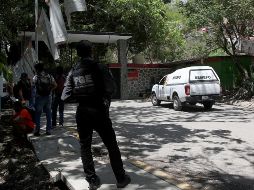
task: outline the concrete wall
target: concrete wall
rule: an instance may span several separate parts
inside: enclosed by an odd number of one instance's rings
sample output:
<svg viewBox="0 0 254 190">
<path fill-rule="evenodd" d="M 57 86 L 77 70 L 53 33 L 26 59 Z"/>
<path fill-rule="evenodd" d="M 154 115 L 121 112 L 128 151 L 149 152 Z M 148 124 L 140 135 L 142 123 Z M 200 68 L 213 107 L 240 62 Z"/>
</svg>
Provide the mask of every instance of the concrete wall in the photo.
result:
<svg viewBox="0 0 254 190">
<path fill-rule="evenodd" d="M 161 78 L 165 75 L 170 73 L 173 71 L 171 67 L 171 66 L 160 64 L 128 64 L 127 66 L 128 70 L 127 77 L 127 87 L 125 92 L 128 98 L 128 99 L 132 99 L 140 97 L 141 94 L 150 92 L 153 85 L 153 84 L 158 83 Z M 118 99 L 119 98 L 120 90 L 121 89 L 119 85 L 121 80 L 119 72 L 120 70 L 120 65 L 118 64 L 110 64 L 109 67 L 118 85 L 118 89 L 117 96 L 112 98 L 114 98 Z"/>
<path fill-rule="evenodd" d="M 139 68 L 141 69 L 137 69 L 139 74 L 138 78 L 136 79 L 128 78 L 128 92 L 129 98 L 135 98 L 139 97 L 142 93 L 151 91 L 152 86 L 156 83 L 165 75 L 170 73 L 171 69 L 169 68 Z"/>
<path fill-rule="evenodd" d="M 237 72 L 236 66 L 232 64 L 231 58 L 227 56 L 223 56 L 219 57 L 212 57 L 202 60 L 199 59 L 195 60 L 188 60 L 179 62 L 164 64 L 127 64 L 128 73 L 127 76 L 127 92 L 125 92 L 129 99 L 139 98 L 141 94 L 146 92 L 150 92 L 153 84 L 158 83 L 161 78 L 165 75 L 170 73 L 180 68 L 197 65 L 208 65 L 214 68 L 221 80 L 221 84 L 223 89 L 231 89 L 235 87 L 237 82 L 239 79 L 239 75 Z M 247 56 L 240 56 L 240 63 L 250 72 L 250 65 L 254 63 L 254 58 Z M 110 64 L 109 68 L 116 70 L 120 70 L 120 64 Z M 117 82 L 120 83 L 120 78 L 116 71 L 112 74 L 116 73 L 114 76 Z M 118 89 L 118 94 L 120 94 L 120 89 Z"/>
</svg>

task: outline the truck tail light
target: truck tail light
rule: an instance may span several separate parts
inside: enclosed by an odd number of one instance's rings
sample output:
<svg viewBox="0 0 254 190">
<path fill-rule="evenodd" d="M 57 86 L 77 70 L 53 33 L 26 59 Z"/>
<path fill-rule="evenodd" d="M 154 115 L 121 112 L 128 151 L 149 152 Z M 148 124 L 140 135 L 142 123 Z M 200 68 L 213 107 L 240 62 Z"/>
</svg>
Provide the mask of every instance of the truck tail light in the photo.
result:
<svg viewBox="0 0 254 190">
<path fill-rule="evenodd" d="M 186 95 L 190 95 L 190 86 L 191 85 L 187 84 L 185 86 L 185 93 Z"/>
</svg>

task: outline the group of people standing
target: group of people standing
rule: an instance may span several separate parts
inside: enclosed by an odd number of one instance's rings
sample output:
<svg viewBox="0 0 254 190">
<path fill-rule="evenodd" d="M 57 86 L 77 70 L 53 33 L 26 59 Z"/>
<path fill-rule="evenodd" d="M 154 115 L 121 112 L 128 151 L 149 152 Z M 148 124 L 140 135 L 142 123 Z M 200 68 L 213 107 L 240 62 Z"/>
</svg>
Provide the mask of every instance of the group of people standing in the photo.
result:
<svg viewBox="0 0 254 190">
<path fill-rule="evenodd" d="M 16 124 L 21 124 L 30 123 L 30 125 L 26 125 L 22 128 L 29 130 L 24 130 L 23 133 L 32 132 L 31 129 L 32 127 L 35 136 L 40 136 L 41 118 L 42 112 L 45 112 L 47 121 L 46 128 L 46 135 L 50 135 L 52 128 L 56 127 L 57 115 L 57 111 L 59 111 L 59 126 L 63 126 L 64 103 L 61 99 L 61 96 L 65 81 L 65 77 L 63 71 L 63 67 L 60 66 L 56 67 L 56 71 L 54 77 L 46 72 L 42 63 L 35 64 L 35 69 L 36 73 L 32 80 L 28 77 L 27 73 L 22 73 L 20 79 L 13 89 L 14 95 L 17 100 L 14 104 L 15 115 L 14 120 Z M 25 112 L 29 112 L 25 116 L 21 114 Z M 31 120 L 36 125 L 31 125 Z M 22 119 L 23 121 L 18 122 Z"/>
<path fill-rule="evenodd" d="M 102 64 L 100 64 L 92 58 L 92 44 L 88 41 L 81 41 L 76 45 L 77 55 L 81 58 L 70 71 L 64 84 L 63 72 L 60 67 L 57 68 L 56 76 L 53 77 L 44 71 L 42 63 L 35 65 L 36 74 L 31 82 L 32 96 L 32 102 L 34 102 L 35 112 L 35 123 L 34 136 L 40 136 L 40 118 L 43 111 L 46 113 L 47 122 L 46 131 L 47 136 L 51 134 L 52 125 L 56 126 L 56 117 L 57 107 L 59 107 L 59 114 L 60 118 L 59 123 L 62 126 L 63 122 L 64 101 L 70 98 L 75 99 L 78 104 L 76 114 L 77 132 L 78 130 L 81 153 L 81 158 L 86 179 L 88 181 L 90 190 L 98 189 L 101 184 L 100 178 L 96 173 L 91 148 L 93 131 L 97 132 L 108 150 L 111 166 L 116 179 L 116 184 L 117 188 L 125 188 L 131 181 L 130 176 L 126 174 L 121 157 L 121 155 L 116 138 L 115 132 L 112 126 L 112 122 L 109 115 L 109 109 L 111 101 L 111 97 L 115 90 L 115 83 L 111 74 L 106 66 Z M 31 101 L 28 95 L 26 98 L 24 91 L 20 96 L 20 100 L 26 104 Z M 51 108 L 52 95 L 53 91 L 53 102 Z M 30 81 L 27 77 L 26 81 Z"/>
</svg>

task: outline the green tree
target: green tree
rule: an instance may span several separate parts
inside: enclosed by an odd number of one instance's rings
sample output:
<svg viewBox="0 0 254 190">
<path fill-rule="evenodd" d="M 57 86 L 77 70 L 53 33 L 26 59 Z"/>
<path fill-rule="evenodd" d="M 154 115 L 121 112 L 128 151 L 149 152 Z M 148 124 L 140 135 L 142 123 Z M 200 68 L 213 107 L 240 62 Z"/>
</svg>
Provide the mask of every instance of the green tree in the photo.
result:
<svg viewBox="0 0 254 190">
<path fill-rule="evenodd" d="M 185 19 L 179 12 L 177 8 L 174 4 L 169 4 L 167 7 L 166 16 L 167 14 L 167 19 L 165 29 L 165 35 L 161 38 L 157 38 L 160 39 L 151 44 L 151 48 L 147 50 L 151 53 L 149 54 L 155 54 L 151 57 L 155 57 L 163 62 L 167 62 L 174 61 L 182 59 L 183 49 L 183 48 L 185 44 L 184 33 L 185 23 Z"/>
<path fill-rule="evenodd" d="M 0 12 L 0 41 L 1 43 L 6 42 L 11 42 L 16 40 L 17 39 L 17 35 L 19 31 L 34 30 L 34 5 L 32 0 L 32 2 L 25 0 L 3 0 L 1 1 Z"/>
<path fill-rule="evenodd" d="M 0 51 L 5 53 L 4 55 L 8 58 L 8 62 L 1 63 L 3 67 L 1 68 L 7 68 L 7 64 L 15 62 L 21 54 L 20 50 L 17 45 L 18 40 L 18 33 L 22 31 L 33 31 L 34 29 L 34 6 L 33 1 L 31 2 L 27 0 L 1 0 L 0 13 Z M 11 72 L 10 71 L 9 69 L 7 73 Z M 10 51 L 10 50 L 15 50 L 11 52 Z M 6 79 L 8 80 L 8 76 Z"/>
<path fill-rule="evenodd" d="M 237 66 L 239 72 L 243 79 L 249 78 L 247 71 L 239 63 L 237 55 L 238 47 L 241 38 L 247 37 L 253 34 L 254 6 L 254 0 L 190 0 L 180 6 L 184 8 L 183 9 L 185 14 L 189 19 L 189 25 L 198 30 L 204 27 L 208 30 L 209 37 L 207 42 L 211 43 L 215 43 L 217 47 L 222 49 L 232 58 L 232 62 Z"/>
<path fill-rule="evenodd" d="M 179 48 L 182 44 L 181 28 L 179 26 L 179 14 L 161 0 L 117 0 L 107 1 L 99 0 L 95 1 L 91 0 L 92 1 L 87 1 L 88 11 L 81 13 L 74 13 L 74 16 L 72 29 L 81 29 L 97 31 L 108 31 L 125 33 L 129 33 L 133 36 L 130 42 L 129 49 L 131 53 L 136 53 L 145 52 L 150 59 L 158 59 L 163 61 L 174 60 L 179 54 Z"/>
<path fill-rule="evenodd" d="M 180 23 L 181 17 L 179 13 L 172 8 L 170 3 L 168 4 L 161 0 L 113 0 L 109 1 L 101 0 L 87 0 L 88 11 L 72 13 L 72 26 L 67 29 L 74 30 L 105 32 L 113 32 L 130 33 L 133 37 L 130 41 L 129 49 L 131 53 L 135 53 L 144 52 L 151 60 L 159 60 L 163 62 L 179 59 L 182 49 L 181 47 L 184 43 L 182 33 L 182 23 Z M 22 0 L 3 0 L 2 5 L 0 8 L 0 31 L 1 37 L 0 42 L 6 46 L 15 40 L 19 31 L 34 30 L 34 1 Z M 109 51 L 104 50 L 110 46 L 98 46 L 101 50 L 97 52 L 105 53 Z M 39 7 L 47 6 L 44 1 L 39 1 Z M 64 0 L 60 0 L 61 5 Z"/>
</svg>

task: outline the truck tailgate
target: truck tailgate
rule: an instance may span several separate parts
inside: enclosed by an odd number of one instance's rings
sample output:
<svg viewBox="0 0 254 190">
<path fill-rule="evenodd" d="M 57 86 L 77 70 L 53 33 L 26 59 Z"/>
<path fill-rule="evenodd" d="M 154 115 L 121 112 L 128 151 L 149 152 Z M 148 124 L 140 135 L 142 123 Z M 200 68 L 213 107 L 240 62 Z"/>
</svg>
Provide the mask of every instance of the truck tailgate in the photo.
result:
<svg viewBox="0 0 254 190">
<path fill-rule="evenodd" d="M 220 94 L 220 84 L 217 82 L 203 82 L 199 83 L 191 83 L 190 86 L 190 95 L 213 95 L 218 94 L 216 95 Z"/>
</svg>

